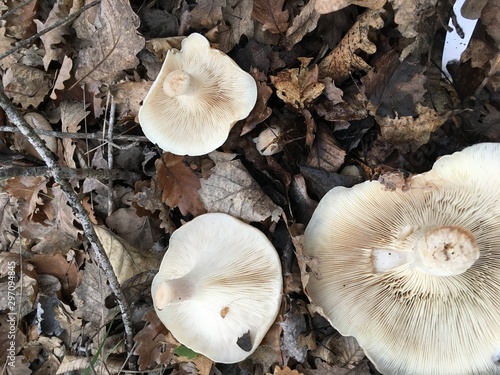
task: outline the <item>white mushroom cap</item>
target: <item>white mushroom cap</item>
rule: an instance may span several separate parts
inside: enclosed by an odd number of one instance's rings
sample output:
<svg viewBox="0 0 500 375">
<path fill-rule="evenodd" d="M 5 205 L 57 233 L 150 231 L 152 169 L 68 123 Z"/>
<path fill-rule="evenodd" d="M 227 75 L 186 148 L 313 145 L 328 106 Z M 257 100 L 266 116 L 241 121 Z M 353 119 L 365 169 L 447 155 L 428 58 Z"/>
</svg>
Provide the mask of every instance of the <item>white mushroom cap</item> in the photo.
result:
<svg viewBox="0 0 500 375">
<path fill-rule="evenodd" d="M 258 346 L 276 318 L 281 304 L 282 282 L 280 259 L 274 247 L 264 234 L 255 228 L 226 214 L 218 213 L 209 213 L 197 217 L 174 232 L 158 273 L 152 282 L 152 293 L 155 309 L 160 319 L 178 341 L 195 351 L 204 355 L 216 362 L 235 363 L 247 358 Z M 249 345 L 245 348 L 245 340 Z"/>
<path fill-rule="evenodd" d="M 207 39 L 201 35 L 194 33 L 183 40 L 181 50 L 173 49 L 169 50 L 161 70 L 147 95 L 139 112 L 139 121 L 145 135 L 164 150 L 180 155 L 201 155 L 211 152 L 224 143 L 235 122 L 248 116 L 257 101 L 257 87 L 254 79 L 244 71 L 230 58 L 219 50 L 212 49 Z"/>
<path fill-rule="evenodd" d="M 319 258 L 320 279 L 310 276 L 306 292 L 334 327 L 343 335 L 356 337 L 366 354 L 382 374 L 423 375 L 500 374 L 500 172 L 500 144 L 489 143 L 476 145 L 438 160 L 430 172 L 412 177 L 409 191 L 388 191 L 379 182 L 366 182 L 349 189 L 338 186 L 327 193 L 320 202 L 305 232 L 304 255 Z"/>
</svg>

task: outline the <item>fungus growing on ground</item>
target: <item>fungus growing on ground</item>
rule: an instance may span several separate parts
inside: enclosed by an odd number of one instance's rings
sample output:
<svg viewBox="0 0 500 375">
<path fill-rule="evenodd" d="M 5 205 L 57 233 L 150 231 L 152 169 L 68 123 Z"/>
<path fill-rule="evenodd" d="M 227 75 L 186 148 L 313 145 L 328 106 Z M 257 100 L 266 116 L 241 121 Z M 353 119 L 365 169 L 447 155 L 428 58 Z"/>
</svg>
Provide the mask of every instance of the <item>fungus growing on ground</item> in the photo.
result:
<svg viewBox="0 0 500 375">
<path fill-rule="evenodd" d="M 216 362 L 235 363 L 244 359 L 254 352 L 277 317 L 281 302 L 282 282 L 280 259 L 274 247 L 264 234 L 257 229 L 226 214 L 218 213 L 210 213 L 199 216 L 181 227 L 172 234 L 169 246 L 159 270 L 152 283 L 152 295 L 157 315 L 178 341 L 195 351 L 204 355 Z"/>
<path fill-rule="evenodd" d="M 214 150 L 225 142 L 233 125 L 239 120 L 248 116 L 257 101 L 257 87 L 254 79 L 244 71 L 229 57 L 220 51 L 212 48 L 206 38 L 199 34 L 193 33 L 182 41 L 181 50 L 173 49 L 169 50 L 160 72 L 144 100 L 139 112 L 139 121 L 144 133 L 151 142 L 155 143 L 165 151 L 180 155 L 202 155 Z"/>
<path fill-rule="evenodd" d="M 500 172 L 500 144 L 486 143 L 473 146 L 438 160 L 431 171 L 411 178 L 409 191 L 389 191 L 380 183 L 373 181 L 360 184 L 352 188 L 335 187 L 322 198 L 306 230 L 304 240 L 304 255 L 319 258 L 318 277 L 310 276 L 306 292 L 322 313 L 342 335 L 356 337 L 368 357 L 381 373 L 395 375 L 433 375 L 500 374 Z"/>
</svg>

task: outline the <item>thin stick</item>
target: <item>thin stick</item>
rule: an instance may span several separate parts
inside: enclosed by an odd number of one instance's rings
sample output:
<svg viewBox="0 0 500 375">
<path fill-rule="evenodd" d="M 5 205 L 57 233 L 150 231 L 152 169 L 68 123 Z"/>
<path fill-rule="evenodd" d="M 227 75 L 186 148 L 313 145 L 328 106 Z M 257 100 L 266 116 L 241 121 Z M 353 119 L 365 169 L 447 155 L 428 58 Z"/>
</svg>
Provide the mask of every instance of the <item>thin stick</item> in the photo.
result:
<svg viewBox="0 0 500 375">
<path fill-rule="evenodd" d="M 107 157 L 108 163 L 108 169 L 112 169 L 114 167 L 113 150 L 113 135 L 115 116 L 115 103 L 113 95 L 110 92 L 110 105 L 108 125 L 107 140 L 108 141 L 107 148 L 108 153 Z M 113 195 L 113 179 L 108 179 L 108 217 L 114 212 Z"/>
<path fill-rule="evenodd" d="M 95 0 L 76 11 L 70 14 L 64 18 L 52 24 L 43 30 L 32 36 L 26 39 L 24 39 L 16 43 L 13 48 L 7 51 L 0 55 L 0 60 L 8 56 L 22 48 L 31 45 L 35 41 L 41 36 L 51 31 L 56 28 L 61 26 L 74 20 L 82 13 L 100 3 L 100 0 Z"/>
<path fill-rule="evenodd" d="M 138 174 L 133 172 L 116 169 L 99 169 L 99 170 L 87 168 L 78 169 L 66 168 L 62 167 L 61 170 L 61 176 L 69 181 L 80 180 L 87 178 L 94 178 L 100 180 L 138 180 L 141 176 Z M 38 176 L 43 176 L 50 177 L 51 173 L 50 169 L 46 167 L 36 167 L 14 166 L 12 167 L 4 168 L 0 169 L 0 179 L 5 179 L 15 177 Z"/>
<path fill-rule="evenodd" d="M 132 325 L 130 308 L 125 298 L 122 288 L 118 281 L 108 257 L 95 231 L 87 212 L 83 206 L 77 195 L 64 175 L 54 156 L 46 146 L 44 141 L 40 137 L 24 119 L 22 115 L 10 101 L 6 95 L 2 87 L 0 87 L 0 105 L 11 122 L 15 124 L 28 139 L 46 164 L 54 179 L 60 186 L 82 227 L 84 232 L 94 251 L 97 260 L 105 273 L 120 308 L 126 336 L 126 343 L 128 352 L 132 350 L 134 342 L 134 333 Z"/>
<path fill-rule="evenodd" d="M 104 136 L 102 132 L 90 133 L 71 133 L 54 131 L 50 131 L 38 129 L 33 129 L 33 131 L 39 135 L 52 136 L 52 137 L 61 138 L 89 139 L 98 139 L 102 140 Z M 122 135 L 114 135 L 113 138 L 114 140 L 138 142 L 150 142 L 147 138 L 143 136 L 126 135 L 120 134 Z M 22 133 L 19 129 L 15 127 L 4 126 L 0 126 L 0 132 L 9 132 Z"/>
</svg>

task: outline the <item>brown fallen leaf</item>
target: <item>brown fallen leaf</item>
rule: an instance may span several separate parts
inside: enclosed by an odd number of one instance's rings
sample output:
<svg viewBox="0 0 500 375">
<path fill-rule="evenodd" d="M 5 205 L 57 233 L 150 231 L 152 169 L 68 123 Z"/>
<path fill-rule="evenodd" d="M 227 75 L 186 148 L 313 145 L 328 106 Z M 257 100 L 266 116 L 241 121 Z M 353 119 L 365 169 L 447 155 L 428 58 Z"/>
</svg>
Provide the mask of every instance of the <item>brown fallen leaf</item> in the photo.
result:
<svg viewBox="0 0 500 375">
<path fill-rule="evenodd" d="M 288 49 L 290 49 L 295 45 L 300 42 L 305 35 L 315 29 L 321 14 L 317 12 L 315 8 L 315 4 L 316 0 L 310 0 L 302 9 L 298 16 L 294 17 L 291 25 L 286 33 L 286 38 L 284 42 L 284 46 Z"/>
<path fill-rule="evenodd" d="M 280 71 L 276 76 L 271 76 L 271 81 L 277 90 L 277 94 L 280 99 L 296 108 L 303 108 L 321 94 L 325 88 L 324 84 L 318 81 L 318 67 L 316 64 L 311 68 L 307 67 L 311 59 L 307 58 L 299 58 L 301 64 L 301 68 L 288 69 Z"/>
<path fill-rule="evenodd" d="M 25 200 L 28 204 L 27 205 L 26 216 L 23 218 L 26 219 L 33 216 L 38 205 L 43 204 L 43 200 L 39 196 L 39 192 L 47 193 L 47 180 L 45 177 L 37 176 L 35 177 L 16 177 L 9 179 L 3 189 L 3 191 L 14 197 Z"/>
<path fill-rule="evenodd" d="M 64 55 L 64 50 L 60 47 L 65 43 L 64 36 L 71 34 L 71 30 L 69 24 L 66 23 L 40 36 L 45 49 L 45 54 L 43 57 L 43 62 L 44 68 L 47 72 L 50 62 L 55 61 L 62 62 Z M 37 32 L 39 33 L 46 29 L 49 26 L 67 17 L 71 9 L 71 4 L 63 1 L 59 1 L 55 3 L 46 19 L 43 23 L 40 20 L 36 19 L 34 21 L 37 27 Z"/>
<path fill-rule="evenodd" d="M 227 52 L 235 46 L 239 42 L 242 35 L 245 35 L 248 39 L 252 39 L 254 35 L 254 21 L 252 17 L 253 5 L 253 1 L 230 0 L 226 0 L 227 4 L 223 9 L 223 18 L 229 21 L 230 27 L 225 30 L 225 37 L 223 32 L 220 32 L 221 38 L 226 38 L 225 42 L 221 42 L 225 48 L 221 48 L 223 52 Z M 225 23 L 222 23 L 218 26 L 225 25 Z"/>
<path fill-rule="evenodd" d="M 52 131 L 53 129 L 49 122 L 45 118 L 44 116 L 38 113 L 34 112 L 28 112 L 23 116 L 26 121 L 33 129 L 49 131 Z M 16 150 L 26 153 L 35 157 L 41 160 L 41 157 L 33 146 L 23 134 L 17 133 L 14 136 L 14 143 Z M 45 144 L 49 150 L 55 154 L 57 154 L 58 147 L 56 138 L 44 135 L 40 135 L 40 138 L 45 141 Z"/>
<path fill-rule="evenodd" d="M 257 83 L 257 101 L 255 106 L 247 118 L 246 117 L 245 123 L 241 132 L 240 135 L 244 135 L 252 130 L 259 124 L 269 118 L 273 110 L 267 106 L 267 103 L 272 94 L 272 90 L 270 86 L 266 83 L 267 78 L 265 74 L 254 68 L 250 72 L 252 76 L 253 76 Z"/>
<path fill-rule="evenodd" d="M 226 6 L 226 0 L 198 0 L 197 4 L 189 14 L 188 23 L 191 28 L 198 29 L 204 28 L 209 29 L 217 25 L 223 19 L 222 8 Z"/>
<path fill-rule="evenodd" d="M 62 132 L 77 133 L 80 128 L 80 123 L 89 113 L 83 103 L 73 102 L 65 100 L 60 105 L 62 128 Z M 76 168 L 76 164 L 73 158 L 76 147 L 76 143 L 70 138 L 65 138 L 62 140 L 63 150 L 63 154 L 64 160 L 67 166 L 72 168 Z"/>
<path fill-rule="evenodd" d="M 53 100 L 57 100 L 57 95 L 56 91 L 63 91 L 65 88 L 64 82 L 71 78 L 71 72 L 73 65 L 72 59 L 65 55 L 60 68 L 51 93 L 49 97 Z"/>
<path fill-rule="evenodd" d="M 208 155 L 215 162 L 215 166 L 212 168 L 210 177 L 207 179 L 202 179 L 200 193 L 201 198 L 207 208 L 208 212 L 221 212 L 226 213 L 241 219 L 247 222 L 260 222 L 270 218 L 273 222 L 277 222 L 284 211 L 272 201 L 264 192 L 254 179 L 250 175 L 239 159 L 235 159 L 236 154 L 227 154 L 215 151 Z"/>
<path fill-rule="evenodd" d="M 304 375 L 296 370 L 292 370 L 287 366 L 283 367 L 285 368 L 280 368 L 279 366 L 275 366 L 273 373 L 273 375 Z"/>
<path fill-rule="evenodd" d="M 254 0 L 252 16 L 263 25 L 263 30 L 276 34 L 284 33 L 288 28 L 289 13 L 288 10 L 283 10 L 285 0 Z"/>
<path fill-rule="evenodd" d="M 8 51 L 13 48 L 13 43 L 15 43 L 15 39 L 5 35 L 6 31 L 6 27 L 0 27 L 0 55 Z M 14 53 L 0 60 L 0 67 L 5 71 L 14 63 L 21 57 L 16 53 Z"/>
<path fill-rule="evenodd" d="M 337 172 L 344 162 L 346 153 L 337 143 L 328 127 L 323 124 L 318 124 L 316 128 L 316 133 L 315 142 L 312 147 L 307 159 L 306 165 L 310 167 L 322 169 L 328 172 Z"/>
<path fill-rule="evenodd" d="M 22 64 L 16 63 L 11 65 L 9 69 L 4 74 L 2 78 L 3 86 L 6 94 L 15 104 L 19 104 L 24 110 L 31 106 L 36 109 L 44 100 L 50 88 L 48 76 L 41 70 L 34 67 L 24 65 Z"/>
<path fill-rule="evenodd" d="M 150 311 L 145 317 L 144 320 L 149 323 L 140 331 L 135 335 L 134 340 L 137 344 L 135 348 L 134 354 L 139 356 L 138 357 L 139 370 L 143 371 L 150 368 L 153 368 L 160 364 L 167 365 L 173 360 L 174 356 L 173 350 L 177 347 L 166 339 L 170 334 L 158 317 L 154 311 Z"/>
<path fill-rule="evenodd" d="M 114 98 L 117 113 L 116 114 L 117 120 L 121 122 L 127 119 L 134 119 L 137 115 L 143 99 L 144 99 L 152 85 L 152 81 L 124 81 L 110 86 L 110 91 Z"/>
<path fill-rule="evenodd" d="M 75 21 L 73 25 L 78 37 L 86 42 L 86 46 L 78 52 L 78 55 L 74 61 L 76 83 L 90 83 L 109 84 L 122 78 L 126 69 L 133 69 L 138 65 L 139 61 L 136 55 L 145 45 L 144 38 L 138 34 L 139 18 L 132 9 L 129 1 L 123 0 L 102 0 L 96 8 L 96 12 L 85 12 Z"/>
<path fill-rule="evenodd" d="M 155 166 L 157 174 L 159 188 L 162 190 L 162 202 L 172 208 L 177 206 L 183 215 L 190 213 L 196 216 L 200 215 L 206 211 L 198 191 L 201 186 L 199 179 L 193 171 L 183 161 L 183 157 L 169 153 L 164 153 L 161 158 L 155 161 Z"/>
<path fill-rule="evenodd" d="M 36 1 L 12 0 L 7 3 L 5 2 L 1 2 L 7 5 L 9 10 L 15 10 L 6 16 L 5 17 L 6 25 L 9 35 L 19 40 L 24 39 L 32 35 L 36 32 L 36 28 L 33 22 L 33 20 L 36 15 L 38 4 Z"/>
<path fill-rule="evenodd" d="M 363 349 L 359 345 L 356 339 L 351 336 L 343 336 L 336 332 L 332 335 L 325 338 L 315 350 L 314 355 L 326 362 L 350 369 L 354 368 L 362 361 L 365 356 Z"/>
<path fill-rule="evenodd" d="M 351 72 L 358 70 L 367 71 L 371 68 L 362 57 L 363 53 L 370 55 L 376 52 L 376 46 L 370 39 L 373 33 L 371 30 L 376 29 L 381 29 L 384 25 L 384 21 L 382 17 L 386 12 L 382 9 L 368 10 L 364 12 L 341 41 L 319 64 L 319 76 L 322 78 L 330 76 L 337 85 L 346 80 Z"/>
<path fill-rule="evenodd" d="M 32 263 L 36 271 L 39 275 L 44 274 L 51 275 L 57 278 L 61 284 L 62 293 L 66 296 L 70 296 L 75 290 L 80 281 L 81 275 L 75 262 L 68 262 L 65 256 L 58 254 L 45 254 L 41 255 L 36 255 L 27 262 Z"/>
<path fill-rule="evenodd" d="M 93 226 L 104 248 L 119 282 L 120 284 L 132 277 L 140 273 L 145 271 L 158 269 L 160 265 L 160 259 L 151 255 L 133 248 L 120 238 L 105 228 L 98 226 Z"/>
</svg>

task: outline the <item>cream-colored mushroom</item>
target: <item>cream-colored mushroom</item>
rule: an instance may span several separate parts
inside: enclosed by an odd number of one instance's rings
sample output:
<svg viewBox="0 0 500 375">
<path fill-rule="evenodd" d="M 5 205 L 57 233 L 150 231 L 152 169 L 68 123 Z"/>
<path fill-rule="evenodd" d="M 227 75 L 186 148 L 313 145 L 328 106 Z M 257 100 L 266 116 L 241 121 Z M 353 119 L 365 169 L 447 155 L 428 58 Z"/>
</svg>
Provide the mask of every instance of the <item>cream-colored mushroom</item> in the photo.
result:
<svg viewBox="0 0 500 375">
<path fill-rule="evenodd" d="M 304 241 L 304 255 L 319 258 L 318 279 L 311 275 L 305 291 L 334 327 L 343 335 L 356 337 L 366 354 L 381 373 L 395 375 L 443 375 L 500 374 L 499 358 L 500 346 L 500 172 L 500 144 L 486 143 L 476 145 L 438 160 L 431 171 L 411 178 L 409 191 L 390 191 L 377 181 L 365 182 L 352 188 L 335 187 L 322 198 L 306 230 Z"/>
<path fill-rule="evenodd" d="M 177 340 L 193 350 L 217 362 L 234 363 L 241 361 L 254 352 L 275 320 L 281 304 L 282 282 L 280 259 L 274 247 L 264 234 L 257 229 L 226 214 L 218 213 L 209 213 L 197 217 L 174 232 L 158 273 L 152 282 L 152 293 L 155 309 L 160 319 Z"/>
<path fill-rule="evenodd" d="M 193 33 L 183 40 L 181 50 L 173 49 L 169 50 L 161 70 L 147 95 L 139 112 L 139 121 L 144 133 L 151 142 L 155 143 L 164 150 L 180 155 L 201 155 L 213 151 L 225 142 L 233 125 L 239 120 L 247 117 L 255 105 L 257 97 L 257 87 L 254 79 L 244 71 L 229 57 L 218 50 L 211 48 L 206 38 L 199 34 Z"/>
</svg>

